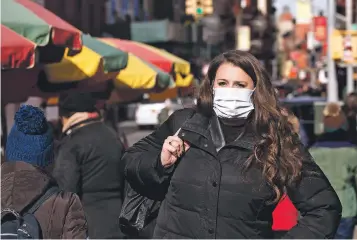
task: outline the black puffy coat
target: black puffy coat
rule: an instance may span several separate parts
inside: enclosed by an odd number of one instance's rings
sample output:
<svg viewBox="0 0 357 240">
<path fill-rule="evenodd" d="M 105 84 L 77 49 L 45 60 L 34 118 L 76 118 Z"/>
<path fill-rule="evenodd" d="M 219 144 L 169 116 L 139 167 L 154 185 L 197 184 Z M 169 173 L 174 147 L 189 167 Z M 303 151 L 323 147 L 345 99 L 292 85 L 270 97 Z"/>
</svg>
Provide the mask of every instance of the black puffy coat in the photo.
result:
<svg viewBox="0 0 357 240">
<path fill-rule="evenodd" d="M 119 228 L 119 217 L 122 205 L 122 201 L 124 193 L 124 165 L 121 165 L 121 160 L 124 148 L 113 131 L 102 122 L 93 120 L 86 125 L 71 129 L 70 133 L 62 138 L 58 146 L 53 173 L 60 187 L 67 191 L 77 193 L 81 200 L 86 216 L 88 222 L 89 238 L 94 239 L 122 238 L 123 236 Z"/>
<path fill-rule="evenodd" d="M 272 238 L 272 213 L 276 205 L 267 203 L 274 197 L 274 192 L 267 184 L 258 168 L 250 168 L 243 176 L 242 171 L 243 163 L 252 153 L 254 146 L 254 137 L 251 132 L 230 144 L 226 145 L 217 117 L 207 118 L 198 113 L 184 123 L 183 119 L 193 110 L 185 109 L 176 112 L 160 127 L 153 133 L 130 148 L 124 156 L 126 162 L 125 175 L 132 187 L 140 193 L 151 198 L 163 199 L 154 233 L 154 238 Z M 303 216 L 296 227 L 287 233 L 283 238 L 333 238 L 341 217 L 341 204 L 334 190 L 324 175 L 312 159 L 309 153 L 305 151 L 302 182 L 295 188 L 288 190 L 288 195 Z M 176 130 L 182 126 L 179 136 L 192 145 L 176 166 L 168 169 L 163 168 L 160 161 L 160 154 L 163 143 L 167 136 L 174 135 Z M 308 175 L 308 171 L 315 171 L 314 175 Z"/>
</svg>

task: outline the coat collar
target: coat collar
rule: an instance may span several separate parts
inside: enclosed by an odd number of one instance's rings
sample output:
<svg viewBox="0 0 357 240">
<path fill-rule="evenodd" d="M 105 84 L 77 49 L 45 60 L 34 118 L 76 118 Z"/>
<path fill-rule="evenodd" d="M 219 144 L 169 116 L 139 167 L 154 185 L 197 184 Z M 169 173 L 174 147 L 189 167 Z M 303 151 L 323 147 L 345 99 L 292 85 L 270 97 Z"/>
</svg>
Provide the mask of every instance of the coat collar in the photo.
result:
<svg viewBox="0 0 357 240">
<path fill-rule="evenodd" d="M 210 119 L 199 113 L 196 113 L 182 125 L 181 129 L 191 131 L 200 135 L 208 139 L 209 139 L 209 131 L 208 127 L 210 123 Z"/>
<path fill-rule="evenodd" d="M 192 118 L 191 118 L 184 123 L 181 128 L 182 131 L 188 131 L 204 138 L 205 139 L 200 141 L 206 142 L 203 145 L 208 145 L 208 147 L 204 147 L 211 153 L 215 155 L 217 154 L 219 150 L 223 148 L 226 144 L 219 120 L 217 116 L 213 115 L 209 118 L 199 113 L 195 113 Z M 243 135 L 228 145 L 250 150 L 254 150 L 255 139 L 255 135 L 253 129 L 249 120 L 247 122 L 244 127 L 244 131 Z M 193 142 L 198 145 L 202 145 L 198 141 L 198 136 L 193 137 L 189 140 L 197 142 Z"/>
</svg>

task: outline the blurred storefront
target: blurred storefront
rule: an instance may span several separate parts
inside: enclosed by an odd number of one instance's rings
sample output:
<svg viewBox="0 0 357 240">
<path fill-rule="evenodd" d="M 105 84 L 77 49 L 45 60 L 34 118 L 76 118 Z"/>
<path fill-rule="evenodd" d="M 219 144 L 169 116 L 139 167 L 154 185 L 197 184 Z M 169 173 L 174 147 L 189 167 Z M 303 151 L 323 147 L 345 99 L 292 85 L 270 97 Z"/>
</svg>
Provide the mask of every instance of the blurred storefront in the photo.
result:
<svg viewBox="0 0 357 240">
<path fill-rule="evenodd" d="M 40 0 L 44 3 L 43 6 L 44 6 L 55 14 L 84 32 L 92 35 L 93 36 L 101 36 L 103 31 L 103 27 L 105 22 L 105 1 L 91 0 Z"/>
</svg>

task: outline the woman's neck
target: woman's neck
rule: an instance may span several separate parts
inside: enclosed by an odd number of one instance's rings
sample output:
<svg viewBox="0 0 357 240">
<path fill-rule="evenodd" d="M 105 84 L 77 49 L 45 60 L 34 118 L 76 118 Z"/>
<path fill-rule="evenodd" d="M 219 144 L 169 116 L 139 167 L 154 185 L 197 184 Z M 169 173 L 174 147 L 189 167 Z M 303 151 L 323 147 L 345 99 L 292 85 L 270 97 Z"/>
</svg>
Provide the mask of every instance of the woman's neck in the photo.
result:
<svg viewBox="0 0 357 240">
<path fill-rule="evenodd" d="M 234 141 L 239 137 L 243 130 L 246 121 L 247 120 L 242 118 L 240 119 L 231 119 L 221 118 L 219 119 L 221 126 L 222 132 L 224 136 L 226 143 L 228 144 Z"/>
<path fill-rule="evenodd" d="M 225 125 L 228 126 L 238 126 L 236 127 L 243 126 L 246 122 L 246 118 L 219 118 L 220 122 Z"/>
</svg>

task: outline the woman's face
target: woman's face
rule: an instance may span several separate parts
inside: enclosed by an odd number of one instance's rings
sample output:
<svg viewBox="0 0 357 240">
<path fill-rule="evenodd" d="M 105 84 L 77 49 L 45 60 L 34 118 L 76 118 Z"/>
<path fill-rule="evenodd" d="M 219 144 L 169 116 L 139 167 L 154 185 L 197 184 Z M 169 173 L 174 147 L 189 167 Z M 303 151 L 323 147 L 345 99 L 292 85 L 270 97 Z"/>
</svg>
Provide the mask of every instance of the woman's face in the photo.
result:
<svg viewBox="0 0 357 240">
<path fill-rule="evenodd" d="M 254 88 L 254 83 L 250 76 L 242 69 L 233 65 L 234 64 L 227 63 L 223 63 L 218 69 L 215 77 L 213 87 L 216 88 L 244 88 L 253 90 Z"/>
</svg>

